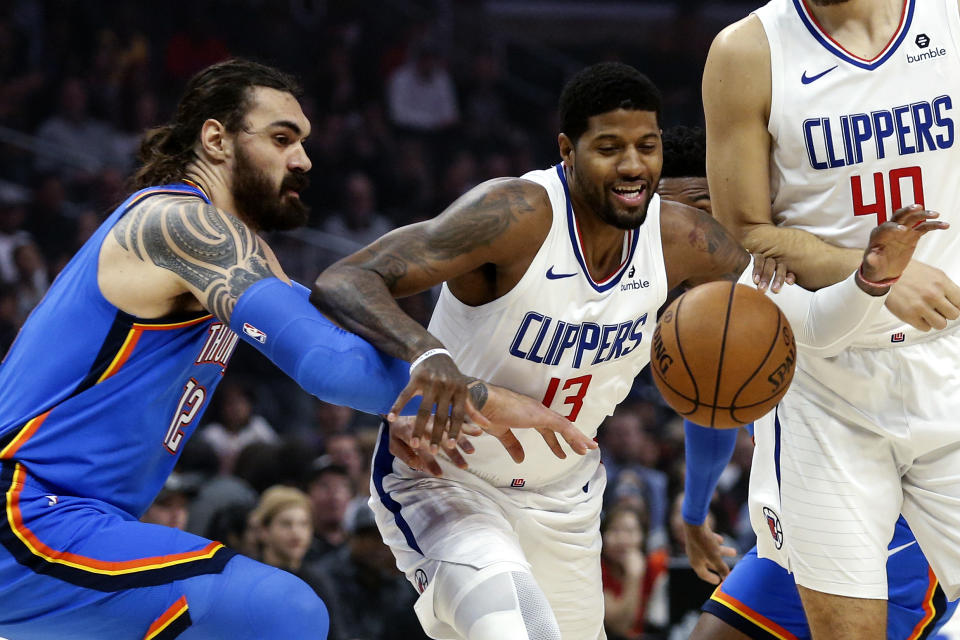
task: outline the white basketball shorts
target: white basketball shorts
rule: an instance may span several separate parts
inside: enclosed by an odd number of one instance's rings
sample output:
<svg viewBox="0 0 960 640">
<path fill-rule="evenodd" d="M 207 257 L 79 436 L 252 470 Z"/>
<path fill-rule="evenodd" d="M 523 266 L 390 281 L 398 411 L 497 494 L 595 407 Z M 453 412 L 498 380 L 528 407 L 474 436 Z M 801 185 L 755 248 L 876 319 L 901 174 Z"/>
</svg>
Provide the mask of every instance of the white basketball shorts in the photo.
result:
<svg viewBox="0 0 960 640">
<path fill-rule="evenodd" d="M 421 595 L 415 608 L 428 636 L 444 640 L 457 640 L 447 625 L 435 618 L 432 581 L 441 562 L 464 564 L 479 570 L 497 563 L 530 571 L 549 602 L 564 639 L 593 640 L 603 637 L 603 598 L 601 578 L 599 521 L 606 478 L 603 465 L 585 466 L 586 476 L 576 475 L 537 489 L 525 486 L 498 488 L 443 461 L 444 478 L 436 478 L 413 470 L 389 453 L 386 429 L 382 427 L 373 465 L 370 503 L 385 543 L 392 549 L 400 569 Z"/>
<path fill-rule="evenodd" d="M 960 597 L 960 332 L 917 344 L 885 349 L 851 349 L 829 359 L 800 358 L 794 383 L 776 410 L 755 424 L 756 446 L 750 486 L 750 510 L 760 556 L 772 559 L 793 573 L 797 583 L 813 590 L 851 597 L 882 599 L 887 598 L 886 559 L 896 519 L 903 513 L 949 599 Z"/>
</svg>

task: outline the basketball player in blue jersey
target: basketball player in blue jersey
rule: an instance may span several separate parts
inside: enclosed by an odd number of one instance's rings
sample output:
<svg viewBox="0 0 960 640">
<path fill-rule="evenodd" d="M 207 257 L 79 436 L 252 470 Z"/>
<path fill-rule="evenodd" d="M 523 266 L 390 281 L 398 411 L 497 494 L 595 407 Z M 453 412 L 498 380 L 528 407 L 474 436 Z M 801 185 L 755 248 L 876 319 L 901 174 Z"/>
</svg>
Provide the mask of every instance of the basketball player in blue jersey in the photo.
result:
<svg viewBox="0 0 960 640">
<path fill-rule="evenodd" d="M 134 178 L 139 189 L 117 208 L 65 268 L 29 318 L 0 368 L 0 602 L 0 636 L 16 639 L 189 638 L 207 639 L 326 638 L 327 610 L 308 586 L 292 575 L 235 554 L 220 544 L 181 531 L 137 521 L 164 483 L 220 381 L 239 337 L 251 343 L 312 393 L 328 401 L 383 415 L 410 381 L 406 362 L 382 355 L 364 341 L 330 324 L 308 301 L 308 289 L 289 281 L 257 231 L 294 228 L 306 219 L 300 197 L 310 165 L 301 143 L 311 130 L 297 100 L 294 81 L 275 69 L 236 59 L 207 68 L 191 80 L 171 123 L 147 134 L 140 154 L 144 164 Z M 496 431 L 514 455 L 521 455 L 506 425 L 556 429 L 579 454 L 593 446 L 580 432 L 537 402 L 478 381 L 468 383 L 472 401 L 453 408 Z M 445 397 L 437 409 L 449 415 L 451 402 Z M 436 399 L 427 388 L 422 395 L 432 406 Z"/>
<path fill-rule="evenodd" d="M 734 549 L 723 546 L 720 539 L 706 524 L 709 505 L 721 474 L 733 454 L 738 431 L 710 429 L 685 421 L 686 480 L 684 489 L 683 514 L 687 552 L 692 566 L 700 577 L 711 584 L 722 583 L 703 607 L 704 612 L 691 636 L 691 640 L 807 639 L 811 637 L 793 576 L 772 560 L 758 558 L 755 546 L 730 570 L 722 558 L 735 555 Z M 887 570 L 889 597 L 887 635 L 888 640 L 902 640 L 913 637 L 933 637 L 956 609 L 958 601 L 948 602 L 906 523 L 901 516 L 889 547 Z M 664 166 L 658 193 L 664 198 L 713 212 L 706 176 L 706 142 L 704 131 L 699 128 L 676 127 L 663 132 Z M 771 266 L 757 287 L 779 291 L 785 282 L 789 283 L 794 279 L 780 263 L 775 270 Z M 745 427 L 753 434 L 753 424 Z"/>
<path fill-rule="evenodd" d="M 463 372 L 515 388 L 568 416 L 588 438 L 627 394 L 637 373 L 648 363 L 655 316 L 671 287 L 750 275 L 748 254 L 708 215 L 684 205 L 662 202 L 655 193 L 662 163 L 659 93 L 646 77 L 628 65 L 604 63 L 582 70 L 566 85 L 560 100 L 562 131 L 558 138 L 561 164 L 517 178 L 494 179 L 470 190 L 434 219 L 396 230 L 321 273 L 313 292 L 320 306 L 339 322 L 399 358 L 428 347 L 434 354 L 420 366 L 436 382 L 440 399 L 458 393 Z M 433 477 L 394 460 L 384 445 L 385 431 L 375 455 L 370 501 L 385 541 L 420 596 L 415 608 L 427 634 L 437 639 L 512 640 L 603 637 L 599 517 L 605 478 L 597 450 L 575 457 L 530 448 L 522 464 L 511 462 L 485 435 L 474 439 L 469 469 L 458 468 L 438 455 L 443 477 Z M 799 338 L 842 342 L 884 298 L 872 296 L 870 285 L 851 279 L 814 295 L 798 289 L 790 317 Z M 920 234 L 944 226 L 915 209 L 896 218 L 909 226 L 878 226 L 876 250 L 865 253 L 865 267 L 874 277 L 899 272 Z M 444 283 L 428 332 L 402 312 L 393 299 Z M 833 317 L 840 331 L 828 338 L 804 318 Z M 433 446 L 457 435 L 455 429 L 434 428 L 428 435 Z M 421 443 L 428 439 L 427 421 L 418 419 L 413 434 Z M 523 444 L 536 433 L 520 432 Z"/>
<path fill-rule="evenodd" d="M 960 146 L 956 137 L 960 94 L 960 7 L 957 0 L 774 0 L 718 34 L 709 53 L 702 84 L 709 146 L 707 166 L 714 212 L 749 249 L 782 261 L 802 285 L 815 288 L 837 282 L 857 270 L 857 257 L 870 228 L 911 202 L 943 212 L 945 221 L 955 222 L 960 202 Z M 885 306 L 847 349 L 830 358 L 799 356 L 795 380 L 773 416 L 756 423 L 756 448 L 750 486 L 751 515 L 761 557 L 770 558 L 794 574 L 814 638 L 884 638 L 886 622 L 888 548 L 900 513 L 905 517 L 948 598 L 960 597 L 960 484 L 955 473 L 960 464 L 960 397 L 954 391 L 960 378 L 960 286 L 960 239 L 955 230 L 925 237 L 899 282 L 877 283 L 892 288 Z"/>
</svg>

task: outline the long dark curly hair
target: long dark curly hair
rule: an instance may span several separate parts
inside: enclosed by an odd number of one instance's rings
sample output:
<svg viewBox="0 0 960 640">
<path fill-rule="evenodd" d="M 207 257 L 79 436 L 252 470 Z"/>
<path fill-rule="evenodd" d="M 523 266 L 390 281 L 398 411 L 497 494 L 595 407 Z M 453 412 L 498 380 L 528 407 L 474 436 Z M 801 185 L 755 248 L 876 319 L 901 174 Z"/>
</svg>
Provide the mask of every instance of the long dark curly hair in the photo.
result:
<svg viewBox="0 0 960 640">
<path fill-rule="evenodd" d="M 256 87 L 267 87 L 290 93 L 299 98 L 301 88 L 293 77 L 272 67 L 250 60 L 235 58 L 209 66 L 190 79 L 173 118 L 169 123 L 146 132 L 139 148 L 138 159 L 140 166 L 130 181 L 133 190 L 177 181 L 184 178 L 187 166 L 195 157 L 194 148 L 204 122 L 211 118 L 220 121 L 229 132 L 236 132 L 242 127 L 243 119 L 251 105 L 251 88 Z"/>
</svg>

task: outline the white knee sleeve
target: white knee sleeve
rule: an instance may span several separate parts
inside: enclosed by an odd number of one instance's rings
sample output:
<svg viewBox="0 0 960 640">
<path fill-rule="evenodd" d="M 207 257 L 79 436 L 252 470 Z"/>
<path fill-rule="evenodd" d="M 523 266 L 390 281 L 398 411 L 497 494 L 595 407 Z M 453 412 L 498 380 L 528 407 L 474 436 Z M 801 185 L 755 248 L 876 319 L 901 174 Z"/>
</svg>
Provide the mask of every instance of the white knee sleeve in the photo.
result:
<svg viewBox="0 0 960 640">
<path fill-rule="evenodd" d="M 434 583 L 434 606 L 437 617 L 450 626 L 465 640 L 560 640 L 559 627 L 545 596 L 526 567 L 510 563 L 500 563 L 479 570 L 466 565 L 442 563 L 437 572 Z"/>
</svg>

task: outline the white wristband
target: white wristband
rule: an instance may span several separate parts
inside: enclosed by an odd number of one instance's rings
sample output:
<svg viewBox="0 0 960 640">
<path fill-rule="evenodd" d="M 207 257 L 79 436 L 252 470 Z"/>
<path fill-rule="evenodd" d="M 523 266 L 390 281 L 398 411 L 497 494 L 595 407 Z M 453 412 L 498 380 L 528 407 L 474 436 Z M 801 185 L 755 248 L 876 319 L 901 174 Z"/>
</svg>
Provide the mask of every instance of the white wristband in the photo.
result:
<svg viewBox="0 0 960 640">
<path fill-rule="evenodd" d="M 449 356 L 451 355 L 449 351 L 444 348 L 433 348 L 435 349 L 430 349 L 418 356 L 411 364 L 409 370 L 410 374 L 412 375 L 414 369 L 424 361 L 429 358 L 435 355 L 442 354 Z"/>
</svg>

